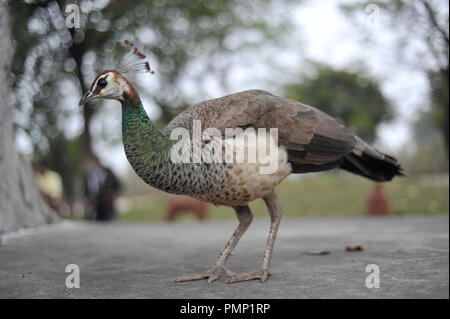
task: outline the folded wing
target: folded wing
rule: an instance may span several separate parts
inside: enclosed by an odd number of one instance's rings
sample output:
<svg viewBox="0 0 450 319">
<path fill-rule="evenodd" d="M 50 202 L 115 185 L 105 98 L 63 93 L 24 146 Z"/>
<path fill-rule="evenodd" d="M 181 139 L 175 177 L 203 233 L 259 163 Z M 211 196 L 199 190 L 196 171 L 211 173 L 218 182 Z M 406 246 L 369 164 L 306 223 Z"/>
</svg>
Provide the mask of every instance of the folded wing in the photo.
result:
<svg viewBox="0 0 450 319">
<path fill-rule="evenodd" d="M 338 166 L 345 155 L 350 154 L 355 146 L 356 138 L 354 134 L 341 123 L 332 117 L 319 110 L 293 100 L 273 95 L 265 91 L 257 90 L 250 90 L 202 102 L 187 109 L 172 120 L 165 129 L 170 130 L 179 126 L 192 129 L 192 120 L 201 120 L 202 129 L 213 127 L 218 129 L 224 134 L 225 128 L 235 128 L 239 127 L 245 129 L 250 127 L 255 129 L 262 128 L 278 128 L 279 144 L 288 150 L 289 160 L 293 166 L 293 170 L 297 173 L 327 169 Z"/>
</svg>

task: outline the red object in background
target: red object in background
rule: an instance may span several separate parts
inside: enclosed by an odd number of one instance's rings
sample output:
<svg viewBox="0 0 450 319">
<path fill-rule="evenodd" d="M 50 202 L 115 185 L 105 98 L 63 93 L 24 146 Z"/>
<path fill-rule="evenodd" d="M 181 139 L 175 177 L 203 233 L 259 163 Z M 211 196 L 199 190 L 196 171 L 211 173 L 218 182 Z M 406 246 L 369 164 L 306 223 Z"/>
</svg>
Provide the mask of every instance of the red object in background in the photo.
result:
<svg viewBox="0 0 450 319">
<path fill-rule="evenodd" d="M 367 215 L 390 215 L 391 212 L 389 200 L 385 194 L 383 190 L 382 184 L 376 183 L 368 197 L 367 202 Z"/>
<path fill-rule="evenodd" d="M 198 200 L 187 196 L 169 196 L 167 200 L 167 210 L 165 214 L 165 220 L 174 220 L 176 214 L 182 211 L 188 211 L 193 213 L 199 220 L 203 220 L 207 218 L 208 204 L 204 202 Z"/>
</svg>

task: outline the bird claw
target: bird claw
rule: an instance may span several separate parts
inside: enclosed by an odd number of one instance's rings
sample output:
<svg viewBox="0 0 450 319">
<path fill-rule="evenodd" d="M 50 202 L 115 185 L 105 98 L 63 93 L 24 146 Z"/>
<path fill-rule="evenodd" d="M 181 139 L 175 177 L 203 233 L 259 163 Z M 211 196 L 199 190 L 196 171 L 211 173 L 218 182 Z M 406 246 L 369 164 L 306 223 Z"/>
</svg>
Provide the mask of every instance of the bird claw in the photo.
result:
<svg viewBox="0 0 450 319">
<path fill-rule="evenodd" d="M 229 277 L 236 275 L 236 274 L 227 268 L 228 267 L 217 265 L 212 266 L 212 267 L 201 273 L 185 275 L 178 277 L 174 278 L 173 281 L 178 282 L 182 282 L 198 280 L 202 280 L 207 278 L 209 283 L 210 283 L 218 279 L 221 272 L 224 271 Z"/>
<path fill-rule="evenodd" d="M 249 273 L 231 275 L 226 281 L 226 283 L 232 283 L 251 280 L 258 279 L 263 283 L 267 280 L 271 273 L 269 269 L 262 269 L 257 271 Z"/>
</svg>

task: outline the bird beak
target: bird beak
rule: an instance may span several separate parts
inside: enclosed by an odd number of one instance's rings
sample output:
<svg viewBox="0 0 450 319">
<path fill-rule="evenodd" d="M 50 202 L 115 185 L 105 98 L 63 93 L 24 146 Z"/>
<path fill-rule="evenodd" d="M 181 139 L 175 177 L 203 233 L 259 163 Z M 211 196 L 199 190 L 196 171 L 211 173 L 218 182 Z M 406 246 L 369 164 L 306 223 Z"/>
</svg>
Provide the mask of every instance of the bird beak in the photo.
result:
<svg viewBox="0 0 450 319">
<path fill-rule="evenodd" d="M 79 102 L 79 104 L 80 106 L 93 99 L 97 97 L 97 95 L 95 95 L 89 90 L 85 92 L 85 93 Z"/>
</svg>

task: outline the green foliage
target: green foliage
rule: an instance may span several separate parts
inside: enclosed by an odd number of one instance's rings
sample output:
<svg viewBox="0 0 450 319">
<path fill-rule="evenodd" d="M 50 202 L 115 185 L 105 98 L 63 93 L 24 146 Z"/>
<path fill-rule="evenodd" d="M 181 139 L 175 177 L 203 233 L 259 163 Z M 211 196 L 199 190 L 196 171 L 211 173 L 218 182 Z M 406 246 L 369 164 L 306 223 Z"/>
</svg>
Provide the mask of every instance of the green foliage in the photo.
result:
<svg viewBox="0 0 450 319">
<path fill-rule="evenodd" d="M 369 141 L 373 141 L 375 137 L 377 125 L 382 122 L 390 120 L 392 116 L 391 104 L 383 94 L 377 82 L 358 72 L 351 72 L 340 70 L 336 70 L 330 67 L 322 65 L 316 65 L 314 74 L 303 78 L 296 84 L 288 85 L 285 89 L 287 96 L 303 103 L 317 107 L 321 110 L 340 119 L 360 136 Z"/>
<path fill-rule="evenodd" d="M 416 1 L 404 0 L 363 0 L 355 2 L 342 1 L 342 10 L 357 21 L 361 21 L 361 12 L 366 13 L 362 9 L 369 5 L 376 6 L 379 10 L 380 23 L 395 35 L 395 46 L 398 63 L 424 73 L 428 78 L 430 90 L 428 98 L 433 110 L 434 123 L 440 130 L 444 140 L 443 146 L 448 158 L 449 131 L 449 11 L 447 2 L 427 0 Z M 371 34 L 366 26 L 361 23 L 360 27 L 366 31 L 362 34 Z"/>
<path fill-rule="evenodd" d="M 448 172 L 449 165 L 447 155 L 445 151 L 445 141 L 439 129 L 436 125 L 435 110 L 430 110 L 432 111 L 421 112 L 413 125 L 414 134 L 413 141 L 404 147 L 405 148 L 401 153 L 409 154 L 408 152 L 413 153 L 403 159 L 399 158 L 400 162 L 405 164 L 405 171 L 409 174 Z"/>
<path fill-rule="evenodd" d="M 449 81 L 448 83 L 449 75 L 449 70 L 447 65 L 447 68 L 444 68 L 438 71 L 432 71 L 428 73 L 429 80 L 431 85 L 430 92 L 432 105 L 433 107 L 431 112 L 432 116 L 433 123 L 438 127 L 439 127 L 444 137 L 444 146 L 447 150 L 448 155 L 449 129 Z"/>
</svg>

